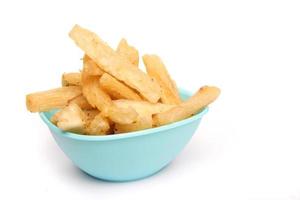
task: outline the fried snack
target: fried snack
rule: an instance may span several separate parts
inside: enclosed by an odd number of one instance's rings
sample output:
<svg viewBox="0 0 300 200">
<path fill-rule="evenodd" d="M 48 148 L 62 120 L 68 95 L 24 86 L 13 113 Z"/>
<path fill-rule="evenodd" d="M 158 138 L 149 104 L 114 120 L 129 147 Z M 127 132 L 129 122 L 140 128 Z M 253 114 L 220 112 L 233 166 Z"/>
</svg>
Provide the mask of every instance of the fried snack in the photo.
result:
<svg viewBox="0 0 300 200">
<path fill-rule="evenodd" d="M 161 94 L 160 87 L 154 80 L 145 73 L 138 68 L 133 66 L 127 59 L 117 53 L 105 43 L 94 33 L 77 25 L 75 25 L 69 34 L 69 35 L 82 50 L 104 71 L 110 74 L 127 85 L 138 91 L 144 98 L 153 103 L 157 102 L 160 98 Z"/>
<path fill-rule="evenodd" d="M 99 113 L 93 118 L 87 126 L 86 131 L 85 129 L 86 134 L 91 135 L 105 135 L 110 130 L 110 126 L 108 120 L 104 118 L 101 114 L 102 113 Z"/>
<path fill-rule="evenodd" d="M 128 45 L 127 41 L 123 37 L 119 43 L 119 44 L 116 51 L 118 54 L 128 59 L 133 65 L 134 66 L 138 67 L 139 61 L 139 54 L 137 49 L 136 49 L 132 46 Z"/>
<path fill-rule="evenodd" d="M 27 109 L 31 112 L 43 112 L 51 110 L 51 109 L 62 108 L 67 105 L 69 100 L 81 94 L 81 87 L 77 86 L 70 86 L 66 87 L 63 87 L 55 89 L 40 92 L 28 94 L 26 97 L 26 103 Z"/>
<path fill-rule="evenodd" d="M 68 131 L 78 133 L 85 133 L 86 121 L 87 118 L 85 114 L 80 108 L 77 104 L 73 103 L 71 104 L 70 104 L 58 112 L 52 117 L 51 121 L 57 125 L 57 127 L 58 127 L 64 131 Z"/>
<path fill-rule="evenodd" d="M 59 110 L 58 112 L 57 112 L 51 117 L 50 121 L 54 124 L 56 125 L 58 121 L 60 114 Z"/>
<path fill-rule="evenodd" d="M 166 104 L 158 103 L 153 104 L 146 101 L 136 101 L 132 100 L 118 99 L 120 100 L 115 100 L 113 101 L 116 106 L 120 108 L 126 108 L 130 107 L 136 110 L 138 114 L 138 116 L 136 122 L 129 124 L 120 124 L 116 123 L 114 131 L 117 133 L 121 133 L 135 131 L 151 128 L 152 126 L 152 115 L 155 114 L 167 111 L 176 106 L 174 105 L 170 105 Z"/>
<path fill-rule="evenodd" d="M 203 108 L 211 103 L 218 97 L 220 93 L 220 89 L 216 87 L 205 86 L 201 88 L 200 88 L 197 93 L 192 96 L 191 98 L 177 106 L 165 112 L 156 114 L 153 117 L 153 122 L 155 126 L 159 126 L 167 124 L 181 120 L 189 117 L 198 112 Z"/>
<path fill-rule="evenodd" d="M 76 103 L 81 109 L 86 110 L 93 109 L 93 107 L 91 106 L 83 95 L 80 95 L 76 97 L 70 100 L 69 100 L 68 104 L 72 103 Z"/>
<path fill-rule="evenodd" d="M 114 122 L 120 123 L 123 124 L 131 123 L 135 121 L 137 117 L 137 114 L 135 110 L 131 109 L 119 109 L 114 106 L 109 95 L 100 87 L 99 78 L 101 77 L 97 75 L 92 75 L 88 74 L 87 69 L 86 71 L 89 60 L 88 56 L 87 58 L 86 56 L 84 60 L 84 65 L 82 73 L 82 87 L 83 95 L 87 100 L 90 105 L 94 108 L 96 108 L 103 113 L 101 114 Z"/>
<path fill-rule="evenodd" d="M 122 108 L 126 108 L 130 107 L 137 111 L 139 115 L 151 115 L 164 112 L 171 109 L 175 107 L 175 105 L 164 104 L 160 103 L 155 103 L 155 104 L 147 102 L 148 101 L 138 101 L 122 99 L 117 99 L 119 100 L 114 100 L 113 102 L 117 107 Z"/>
<path fill-rule="evenodd" d="M 100 86 L 99 81 L 100 76 L 99 74 L 93 72 L 98 72 L 95 70 L 93 70 L 98 68 L 94 62 L 87 56 L 85 55 L 83 59 L 83 67 L 81 79 L 82 85 L 82 92 L 84 97 L 90 105 L 94 108 L 96 108 L 101 111 L 102 110 L 106 107 L 111 105 L 112 104 L 111 99 L 108 94 L 106 94 Z"/>
<path fill-rule="evenodd" d="M 91 79 L 99 79 L 100 77 L 104 72 L 99 68 L 95 62 L 90 59 L 86 54 L 83 59 L 83 68 L 81 74 L 81 81 L 82 85 L 86 85 L 84 84 L 91 82 Z"/>
<path fill-rule="evenodd" d="M 84 65 L 85 75 L 90 76 L 100 76 L 105 72 L 99 68 L 95 62 L 86 55 L 84 55 L 83 60 Z"/>
<path fill-rule="evenodd" d="M 106 107 L 101 111 L 102 116 L 109 118 L 112 121 L 116 123 L 123 124 L 129 124 L 133 123 L 137 120 L 138 114 L 134 109 L 130 107 L 126 108 L 121 108 L 114 105 L 110 105 L 112 106 Z"/>
<path fill-rule="evenodd" d="M 104 42 L 94 33 L 75 24 L 69 34 L 70 38 L 83 50 L 85 54 L 83 58 L 83 68 L 81 72 L 64 73 L 62 76 L 62 87 L 56 89 L 29 94 L 26 97 L 26 105 L 28 110 L 32 112 L 41 112 L 48 111 L 52 109 L 61 109 L 51 117 L 51 122 L 63 130 L 88 135 L 104 135 L 118 133 L 123 133 L 147 129 L 175 122 L 189 117 L 195 114 L 214 101 L 220 95 L 220 90 L 216 87 L 205 86 L 199 89 L 192 97 L 185 101 L 181 100 L 175 81 L 170 76 L 162 60 L 157 55 L 144 55 L 143 58 L 147 73 L 138 68 L 139 60 L 139 52 L 124 39 L 120 41 L 116 50 L 114 50 Z"/>
<path fill-rule="evenodd" d="M 82 91 L 82 92 L 84 96 L 87 100 L 90 105 L 94 108 L 96 108 L 101 111 L 102 110 L 106 107 L 107 107 L 111 106 L 112 102 L 110 97 L 101 89 L 99 82 L 99 78 L 97 77 L 92 77 L 91 75 L 91 77 L 83 82 Z"/>
<path fill-rule="evenodd" d="M 112 98 L 117 99 L 126 99 L 137 100 L 141 100 L 141 98 L 135 91 L 116 79 L 110 75 L 106 73 L 104 73 L 99 80 L 99 81 L 101 88 L 105 90 Z"/>
<path fill-rule="evenodd" d="M 92 107 L 96 108 L 103 113 L 103 116 L 107 117 L 111 120 L 117 123 L 126 124 L 131 123 L 135 121 L 137 117 L 137 114 L 135 110 L 131 108 L 125 109 L 118 108 L 114 106 L 109 96 L 101 89 L 98 78 L 90 76 L 89 80 L 85 80 L 83 86 L 83 94 L 89 103 Z"/>
<path fill-rule="evenodd" d="M 63 73 L 62 78 L 62 86 L 80 86 L 81 84 L 81 73 L 77 72 L 74 72 L 70 73 Z"/>
<path fill-rule="evenodd" d="M 174 82 L 171 78 L 165 66 L 162 61 L 158 56 L 154 55 L 144 55 L 143 57 L 143 61 L 145 65 L 148 74 L 152 77 L 156 79 L 160 86 L 162 90 L 161 99 L 162 103 L 169 104 L 180 104 L 181 100 L 176 86 Z"/>
<path fill-rule="evenodd" d="M 101 112 L 100 111 L 96 109 L 90 109 L 86 110 L 83 110 L 83 111 L 85 114 L 87 118 L 87 124 L 91 122 L 95 117 L 97 115 Z"/>
<path fill-rule="evenodd" d="M 142 130 L 150 128 L 152 128 L 152 116 L 148 114 L 149 115 L 145 114 L 146 115 L 139 115 L 139 118 L 138 116 L 137 121 L 131 124 L 115 124 L 114 128 L 114 132 L 117 133 L 123 133 L 135 131 Z"/>
</svg>

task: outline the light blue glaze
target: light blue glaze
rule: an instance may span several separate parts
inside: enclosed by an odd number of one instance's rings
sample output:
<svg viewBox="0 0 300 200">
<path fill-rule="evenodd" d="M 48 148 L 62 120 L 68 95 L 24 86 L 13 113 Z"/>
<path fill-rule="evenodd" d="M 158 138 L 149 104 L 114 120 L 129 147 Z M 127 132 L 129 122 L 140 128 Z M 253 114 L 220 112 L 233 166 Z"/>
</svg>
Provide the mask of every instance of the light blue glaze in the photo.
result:
<svg viewBox="0 0 300 200">
<path fill-rule="evenodd" d="M 56 111 L 44 112 L 39 114 L 49 128 L 56 142 L 63 151 L 73 162 L 79 168 L 90 175 L 97 178 L 110 181 L 130 181 L 147 177 L 157 172 L 171 162 L 185 146 L 191 138 L 196 130 L 200 122 L 202 117 L 209 109 L 207 108 L 190 118 L 177 122 L 159 127 L 146 130 L 138 131 L 129 133 L 103 136 L 88 136 L 62 131 L 54 125 L 49 120 Z M 180 89 L 181 96 L 185 99 L 189 97 L 190 93 Z"/>
</svg>

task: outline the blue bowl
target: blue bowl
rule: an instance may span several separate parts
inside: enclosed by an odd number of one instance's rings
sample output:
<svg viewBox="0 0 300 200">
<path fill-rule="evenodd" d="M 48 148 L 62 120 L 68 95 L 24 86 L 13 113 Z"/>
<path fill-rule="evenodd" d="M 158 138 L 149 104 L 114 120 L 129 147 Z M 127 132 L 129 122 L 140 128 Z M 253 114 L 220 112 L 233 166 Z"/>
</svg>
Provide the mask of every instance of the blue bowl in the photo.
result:
<svg viewBox="0 0 300 200">
<path fill-rule="evenodd" d="M 173 160 L 189 141 L 195 132 L 203 116 L 209 109 L 205 108 L 200 112 L 190 118 L 177 122 L 159 127 L 145 130 L 121 134 L 102 136 L 87 136 L 68 132 L 64 132 L 52 124 L 50 120 L 55 111 L 45 112 L 39 114 L 49 128 L 56 142 L 66 155 L 72 160 L 75 165 L 88 174 L 97 178 L 110 181 L 130 181 L 140 179 L 154 174 L 166 166 Z M 180 94 L 183 99 L 188 98 L 191 94 L 181 89 Z"/>
</svg>

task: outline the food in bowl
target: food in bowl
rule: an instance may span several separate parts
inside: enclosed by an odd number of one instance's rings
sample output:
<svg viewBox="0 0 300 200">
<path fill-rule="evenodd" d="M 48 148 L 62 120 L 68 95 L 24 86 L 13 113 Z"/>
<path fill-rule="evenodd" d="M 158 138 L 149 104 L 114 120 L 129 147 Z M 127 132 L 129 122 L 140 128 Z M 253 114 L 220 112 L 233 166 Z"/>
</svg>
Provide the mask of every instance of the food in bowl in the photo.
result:
<svg viewBox="0 0 300 200">
<path fill-rule="evenodd" d="M 80 72 L 64 73 L 62 76 L 62 87 L 46 91 L 33 93 L 26 96 L 26 101 L 27 109 L 31 112 L 46 112 L 56 109 L 60 109 L 51 118 L 51 122 L 56 126 L 63 131 L 86 135 L 107 135 L 132 132 L 161 126 L 182 120 L 188 118 L 197 113 L 215 100 L 220 95 L 220 89 L 213 86 L 203 86 L 192 96 L 186 100 L 181 99 L 175 82 L 171 77 L 160 57 L 153 55 L 146 55 L 142 56 L 146 71 L 145 73 L 139 66 L 139 53 L 134 47 L 129 45 L 125 39 L 121 40 L 116 50 L 113 49 L 104 42 L 94 33 L 75 24 L 69 34 L 80 49 L 84 50 L 83 63 L 83 67 Z"/>
</svg>

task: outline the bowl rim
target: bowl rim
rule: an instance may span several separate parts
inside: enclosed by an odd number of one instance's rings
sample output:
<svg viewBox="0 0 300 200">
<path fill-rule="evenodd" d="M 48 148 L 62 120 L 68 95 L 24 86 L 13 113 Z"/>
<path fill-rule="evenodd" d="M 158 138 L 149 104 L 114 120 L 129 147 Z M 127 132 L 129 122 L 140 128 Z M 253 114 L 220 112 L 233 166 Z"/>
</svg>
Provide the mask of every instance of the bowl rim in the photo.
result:
<svg viewBox="0 0 300 200">
<path fill-rule="evenodd" d="M 129 138 L 143 136 L 150 134 L 159 132 L 171 129 L 190 123 L 203 117 L 208 111 L 208 107 L 204 107 L 200 112 L 186 119 L 175 122 L 157 127 L 143 130 L 130 132 L 126 133 L 109 135 L 82 135 L 70 132 L 65 132 L 60 129 L 56 126 L 47 118 L 45 113 L 48 113 L 46 112 L 40 112 L 39 114 L 41 118 L 44 122 L 55 134 L 60 136 L 77 140 L 86 141 L 102 141 L 113 140 Z M 191 93 L 186 90 L 180 88 L 180 93 L 185 94 L 183 95 L 191 96 Z"/>
</svg>

